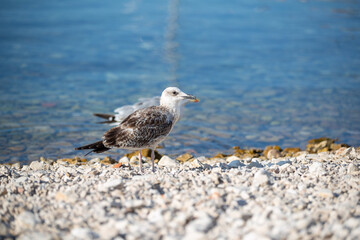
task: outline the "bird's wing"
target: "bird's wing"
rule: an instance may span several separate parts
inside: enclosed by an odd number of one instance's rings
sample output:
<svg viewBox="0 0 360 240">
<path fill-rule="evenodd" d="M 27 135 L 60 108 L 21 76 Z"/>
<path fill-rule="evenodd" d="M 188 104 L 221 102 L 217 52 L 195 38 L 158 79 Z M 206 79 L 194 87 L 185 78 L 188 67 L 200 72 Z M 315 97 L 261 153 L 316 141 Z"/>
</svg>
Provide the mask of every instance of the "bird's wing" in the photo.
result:
<svg viewBox="0 0 360 240">
<path fill-rule="evenodd" d="M 158 106 L 155 106 L 147 108 L 138 110 L 131 114 L 126 118 L 122 121 L 120 125 L 109 130 L 103 137 L 103 142 L 106 147 L 129 148 L 139 148 L 148 147 L 156 144 L 167 136 L 171 130 L 174 122 L 174 117 L 165 108 Z"/>
<path fill-rule="evenodd" d="M 158 96 L 150 98 L 140 98 L 137 103 L 136 103 L 132 105 L 126 105 L 118 108 L 114 110 L 115 114 L 115 119 L 116 121 L 121 122 L 128 116 L 134 112 L 140 109 L 141 109 L 153 106 L 158 106 L 160 103 L 160 97 Z"/>
</svg>

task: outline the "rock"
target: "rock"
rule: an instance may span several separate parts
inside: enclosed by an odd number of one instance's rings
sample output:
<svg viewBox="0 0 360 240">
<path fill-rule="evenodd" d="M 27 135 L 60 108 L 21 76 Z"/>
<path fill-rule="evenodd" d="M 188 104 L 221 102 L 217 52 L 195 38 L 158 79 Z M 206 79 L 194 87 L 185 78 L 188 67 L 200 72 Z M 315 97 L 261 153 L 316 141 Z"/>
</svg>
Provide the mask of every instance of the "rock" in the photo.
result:
<svg viewBox="0 0 360 240">
<path fill-rule="evenodd" d="M 270 149 L 267 154 L 266 156 L 268 159 L 272 159 L 279 158 L 280 156 L 280 151 L 279 151 L 276 149 Z"/>
<path fill-rule="evenodd" d="M 0 197 L 6 195 L 7 193 L 7 189 L 3 187 L 1 188 L 0 189 Z"/>
<path fill-rule="evenodd" d="M 63 161 L 61 162 L 66 162 L 70 164 L 78 165 L 82 165 L 86 164 L 87 160 L 83 158 L 84 159 L 78 158 L 80 157 L 77 157 L 73 158 L 68 158 L 60 159 L 56 162 Z"/>
<path fill-rule="evenodd" d="M 118 231 L 115 226 L 115 222 L 111 220 L 108 223 L 104 224 L 101 225 L 98 232 L 101 239 L 113 239 L 118 235 Z"/>
<path fill-rule="evenodd" d="M 238 160 L 235 160 L 231 161 L 228 165 L 228 167 L 232 168 L 236 168 L 245 166 L 245 164 L 244 164 Z"/>
<path fill-rule="evenodd" d="M 259 170 L 255 173 L 252 184 L 257 187 L 260 186 L 264 186 L 270 184 L 270 178 L 271 174 L 263 169 L 262 169 L 260 170 Z"/>
<path fill-rule="evenodd" d="M 292 165 L 288 163 L 284 163 L 286 164 L 279 165 L 279 167 L 280 165 L 279 170 L 281 173 L 286 172 L 287 172 L 288 167 L 289 167 Z"/>
<path fill-rule="evenodd" d="M 234 150 L 235 150 L 233 155 L 239 157 L 243 159 L 246 158 L 256 158 L 260 157 L 263 150 L 259 149 L 253 149 L 255 148 L 248 149 L 244 149 L 234 148 Z"/>
<path fill-rule="evenodd" d="M 31 162 L 29 166 L 31 169 L 37 171 L 35 170 L 40 170 L 44 169 L 45 163 L 40 161 L 35 161 Z"/>
<path fill-rule="evenodd" d="M 179 166 L 179 163 L 175 160 L 169 157 L 164 155 L 160 160 L 158 163 L 159 166 L 170 167 L 175 167 Z"/>
<path fill-rule="evenodd" d="M 357 167 L 354 163 L 350 163 L 348 166 L 347 170 L 348 174 L 357 174 L 359 171 L 358 165 Z"/>
<path fill-rule="evenodd" d="M 323 175 L 325 172 L 325 168 L 324 170 L 323 166 L 321 162 L 314 162 L 310 165 L 309 169 L 309 173 L 314 174 L 312 175 L 318 176 Z"/>
<path fill-rule="evenodd" d="M 97 236 L 96 235 L 95 233 L 90 230 L 92 229 L 86 228 L 76 227 L 71 230 L 71 235 L 77 239 L 93 239 Z"/>
<path fill-rule="evenodd" d="M 331 190 L 327 189 L 321 189 L 317 192 L 318 196 L 319 196 L 323 198 L 329 198 L 334 196 L 333 192 Z"/>
<path fill-rule="evenodd" d="M 102 184 L 99 184 L 98 186 L 98 190 L 102 192 L 106 192 L 112 189 L 121 188 L 123 184 L 123 182 L 122 178 L 117 178 L 119 179 L 111 179 L 106 182 Z"/>
<path fill-rule="evenodd" d="M 277 150 L 272 152 L 274 153 L 279 153 L 279 156 L 282 149 L 278 146 L 276 145 L 274 146 L 266 146 L 263 152 L 263 156 L 267 157 L 270 150 L 273 150 L 271 149 Z"/>
<path fill-rule="evenodd" d="M 119 163 L 122 163 L 124 165 L 129 165 L 130 163 L 130 162 L 129 158 L 125 156 L 126 157 L 122 157 L 119 161 Z"/>
<path fill-rule="evenodd" d="M 200 161 L 197 159 L 195 159 L 195 160 L 191 162 L 190 166 L 194 168 L 204 168 L 204 164 Z"/>
<path fill-rule="evenodd" d="M 112 168 L 120 168 L 122 165 L 122 163 L 118 163 L 114 165 L 113 164 Z"/>
<path fill-rule="evenodd" d="M 219 153 L 210 158 L 211 159 L 220 159 L 218 158 L 223 159 L 229 156 L 230 155 Z"/>
<path fill-rule="evenodd" d="M 22 166 L 21 165 L 18 161 L 17 163 L 12 164 L 12 167 L 16 169 L 20 170 Z"/>
<path fill-rule="evenodd" d="M 58 201 L 65 201 L 66 203 L 67 199 L 67 195 L 61 192 L 57 192 L 55 196 L 55 199 Z"/>
<path fill-rule="evenodd" d="M 351 229 L 359 228 L 360 226 L 360 219 L 353 217 L 352 217 L 350 218 L 347 220 L 345 220 L 347 221 L 343 224 L 347 227 Z"/>
<path fill-rule="evenodd" d="M 143 157 L 151 159 L 151 149 L 143 149 L 142 148 L 141 153 Z M 139 155 L 139 151 L 134 151 L 136 152 L 129 153 L 124 155 L 124 157 L 128 157 L 126 158 L 130 159 L 134 156 L 138 157 Z M 154 153 L 155 155 L 155 159 L 161 159 L 163 155 L 159 153 L 159 152 L 155 150 Z"/>
<path fill-rule="evenodd" d="M 355 159 L 357 155 L 356 151 L 354 147 L 351 147 L 347 149 L 345 153 L 351 160 Z"/>
<path fill-rule="evenodd" d="M 243 239 L 246 240 L 271 240 L 271 238 L 267 237 L 255 232 L 249 232 L 251 233 L 247 233 L 244 237 Z"/>
<path fill-rule="evenodd" d="M 226 164 L 222 162 L 218 162 L 214 164 L 213 167 L 216 168 L 225 169 L 229 169 L 230 167 Z"/>
<path fill-rule="evenodd" d="M 237 156 L 233 156 L 235 155 L 228 157 L 226 158 L 226 162 L 230 163 L 231 162 L 236 160 L 240 160 L 238 161 L 242 160 Z"/>
<path fill-rule="evenodd" d="M 190 159 L 194 158 L 194 156 L 188 153 L 186 153 L 184 154 L 179 156 L 175 159 L 181 162 L 189 161 Z"/>
<path fill-rule="evenodd" d="M 4 237 L 8 235 L 8 231 L 9 227 L 8 226 L 7 227 L 5 223 L 1 222 L 0 223 L 0 237 Z"/>
<path fill-rule="evenodd" d="M 295 148 L 284 148 L 282 152 L 282 155 L 286 157 L 291 157 L 295 155 L 297 153 L 301 151 L 301 149 L 297 147 L 293 147 Z"/>
<path fill-rule="evenodd" d="M 287 160 L 282 160 L 278 161 L 274 161 L 272 162 L 279 166 L 285 165 L 286 164 L 290 164 L 291 166 L 291 161 Z"/>
<path fill-rule="evenodd" d="M 99 158 L 94 158 L 90 160 L 89 161 L 90 164 L 94 164 L 99 162 L 102 160 Z"/>
<path fill-rule="evenodd" d="M 99 162 L 102 164 L 108 165 L 117 163 L 114 159 L 109 157 L 105 157 L 104 159 Z"/>
<path fill-rule="evenodd" d="M 200 213 L 199 215 L 202 215 L 197 218 L 189 223 L 188 224 L 186 227 L 186 233 L 187 235 L 195 232 L 203 232 L 205 233 L 209 231 L 210 230 L 214 223 L 213 219 L 207 214 Z M 197 214 L 196 212 L 195 215 Z"/>
<path fill-rule="evenodd" d="M 50 233 L 43 232 L 37 231 L 32 231 L 28 232 L 25 232 L 18 237 L 17 240 L 49 240 L 53 239 L 53 238 Z"/>
<path fill-rule="evenodd" d="M 28 211 L 23 211 L 23 212 L 19 214 L 16 218 L 15 223 L 16 226 L 15 227 L 19 233 L 27 229 L 33 229 L 37 223 L 38 222 L 35 216 L 32 212 Z"/>
<path fill-rule="evenodd" d="M 22 184 L 26 182 L 29 178 L 25 176 L 22 176 L 18 178 L 14 181 L 17 183 L 21 183 Z"/>
<path fill-rule="evenodd" d="M 259 168 L 263 168 L 264 166 L 257 161 L 258 160 L 252 159 L 252 161 L 247 165 L 245 166 L 248 168 L 253 168 L 254 167 Z"/>
<path fill-rule="evenodd" d="M 333 139 L 322 137 L 324 138 L 313 139 L 309 140 L 307 146 L 306 145 L 306 150 L 310 153 L 315 153 L 324 152 L 332 150 L 331 147 L 333 143 L 334 145 L 335 139 Z"/>
<path fill-rule="evenodd" d="M 139 162 L 138 156 L 132 156 L 130 159 L 130 164 L 133 165 L 140 163 Z"/>
</svg>

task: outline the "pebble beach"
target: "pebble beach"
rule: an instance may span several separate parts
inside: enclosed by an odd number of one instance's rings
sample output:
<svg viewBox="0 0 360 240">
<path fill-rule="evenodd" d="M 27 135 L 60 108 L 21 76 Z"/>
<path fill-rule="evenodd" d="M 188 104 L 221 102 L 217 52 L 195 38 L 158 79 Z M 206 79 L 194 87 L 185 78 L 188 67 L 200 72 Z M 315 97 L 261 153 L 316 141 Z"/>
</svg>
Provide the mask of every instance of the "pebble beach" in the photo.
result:
<svg viewBox="0 0 360 240">
<path fill-rule="evenodd" d="M 60 159 L 55 161 L 42 158 L 22 166 L 18 164 L 0 165 L 0 239 L 7 239 L 206 239 L 357 239 L 360 235 L 360 148 L 343 147 L 338 150 L 318 153 L 300 152 L 292 157 L 277 156 L 267 159 L 233 156 L 214 158 L 198 157 L 182 162 L 165 155 L 157 162 L 155 174 L 152 172 L 148 160 L 144 158 L 145 174 L 140 174 L 136 157 L 124 157 L 114 162 L 96 158 L 85 161 L 78 159 L 74 163 Z"/>
</svg>

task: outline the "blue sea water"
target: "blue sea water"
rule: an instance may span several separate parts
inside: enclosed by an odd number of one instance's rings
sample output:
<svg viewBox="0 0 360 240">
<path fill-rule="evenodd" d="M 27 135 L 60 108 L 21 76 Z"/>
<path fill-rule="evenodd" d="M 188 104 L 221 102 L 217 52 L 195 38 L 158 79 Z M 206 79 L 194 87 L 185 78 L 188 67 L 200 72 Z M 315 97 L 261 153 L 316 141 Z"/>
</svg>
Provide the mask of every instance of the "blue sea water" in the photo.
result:
<svg viewBox="0 0 360 240">
<path fill-rule="evenodd" d="M 307 140 L 323 136 L 338 138 L 340 142 L 358 146 L 360 137 L 360 0 L 338 1 L 267 1 L 259 0 L 201 1 L 179 0 L 157 1 L 132 0 L 128 1 L 18 1 L 2 0 L 0 13 L 0 162 L 31 161 L 40 157 L 57 158 L 72 157 L 83 153 L 75 152 L 73 147 L 97 141 L 110 126 L 97 124 L 98 120 L 91 114 L 95 112 L 110 113 L 119 106 L 135 103 L 139 98 L 157 96 L 166 86 L 178 86 L 184 91 L 200 98 L 200 103 L 187 105 L 183 119 L 177 125 L 160 151 L 167 154 L 178 154 L 190 152 L 198 156 L 228 151 L 233 146 L 260 148 L 275 144 L 285 147 L 299 146 L 304 148 Z M 117 157 L 125 151 L 110 151 L 111 156 Z"/>
</svg>

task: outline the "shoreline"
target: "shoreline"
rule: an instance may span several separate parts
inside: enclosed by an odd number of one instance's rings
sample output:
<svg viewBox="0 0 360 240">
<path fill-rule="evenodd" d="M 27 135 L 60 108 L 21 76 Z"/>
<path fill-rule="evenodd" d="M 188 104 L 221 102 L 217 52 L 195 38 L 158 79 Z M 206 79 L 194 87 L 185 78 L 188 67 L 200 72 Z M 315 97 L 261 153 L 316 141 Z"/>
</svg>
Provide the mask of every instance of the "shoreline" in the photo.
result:
<svg viewBox="0 0 360 240">
<path fill-rule="evenodd" d="M 298 152 L 296 157 L 274 157 L 266 160 L 258 157 L 239 157 L 235 155 L 215 158 L 198 157 L 181 162 L 164 155 L 157 164 L 155 174 L 151 170 L 150 163 L 144 163 L 145 174 L 139 174 L 137 167 L 137 157 L 122 157 L 118 163 L 109 158 L 84 161 L 79 157 L 72 165 L 68 160 L 46 161 L 35 161 L 27 165 L 0 165 L 0 216 L 0 238 L 11 239 L 149 239 L 240 239 L 309 239 L 316 238 L 345 239 L 356 239 L 360 234 L 360 148 L 343 147 L 335 151 L 315 153 Z"/>
</svg>

